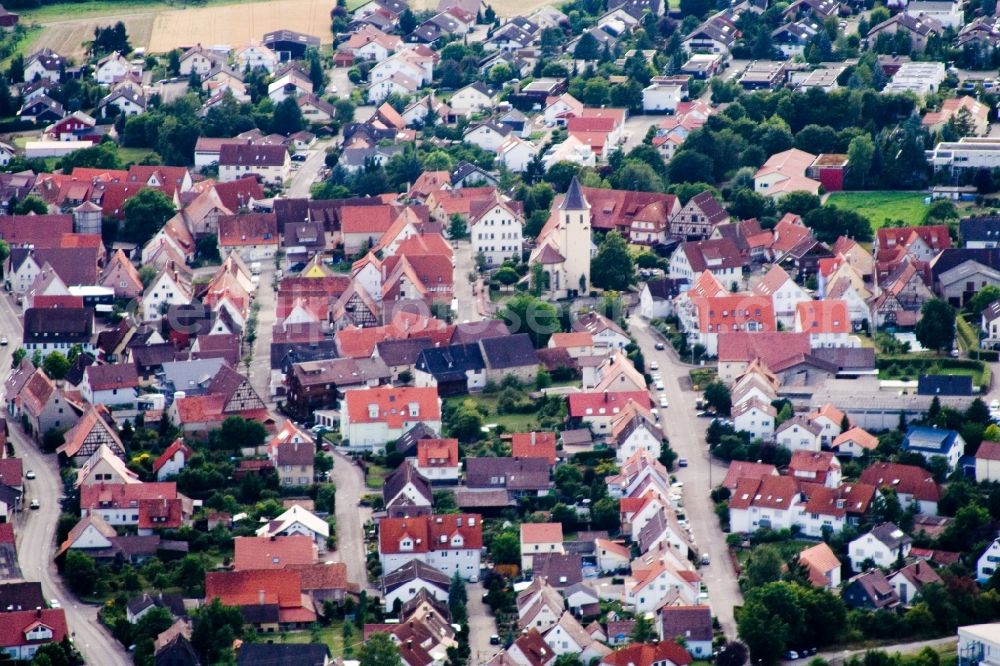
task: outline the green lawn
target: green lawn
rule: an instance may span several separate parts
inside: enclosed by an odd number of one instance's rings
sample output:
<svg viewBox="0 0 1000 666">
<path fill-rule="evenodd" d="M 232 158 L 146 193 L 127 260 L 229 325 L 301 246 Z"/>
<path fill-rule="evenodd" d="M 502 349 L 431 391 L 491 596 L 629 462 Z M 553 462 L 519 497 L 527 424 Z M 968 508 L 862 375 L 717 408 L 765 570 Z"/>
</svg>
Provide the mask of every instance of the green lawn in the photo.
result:
<svg viewBox="0 0 1000 666">
<path fill-rule="evenodd" d="M 329 647 L 332 657 L 337 658 L 343 658 L 344 645 L 342 621 L 334 620 L 329 627 L 322 628 L 320 632 L 323 642 Z M 313 637 L 311 631 L 299 631 L 286 633 L 281 635 L 281 642 L 297 644 L 304 644 L 313 642 Z M 352 635 L 360 642 L 360 632 L 356 632 Z M 358 650 L 359 646 L 355 646 L 355 652 Z"/>
<path fill-rule="evenodd" d="M 541 428 L 536 414 L 497 414 L 497 405 L 499 393 L 492 394 L 482 394 L 467 396 L 457 396 L 446 400 L 460 403 L 469 398 L 484 407 L 488 414 L 483 420 L 484 425 L 498 424 L 503 426 L 507 432 L 527 432 Z"/>
<path fill-rule="evenodd" d="M 389 472 L 386 468 L 373 464 L 368 466 L 366 481 L 367 488 L 377 489 L 381 489 L 384 484 L 384 481 Z"/>
<path fill-rule="evenodd" d="M 869 219 L 874 228 L 889 226 L 895 226 L 899 223 L 911 226 L 923 225 L 927 207 L 924 203 L 925 194 L 916 192 L 879 191 L 864 192 L 835 192 L 830 194 L 827 202 L 840 208 L 856 211 Z"/>
<path fill-rule="evenodd" d="M 153 153 L 154 151 L 148 148 L 128 147 L 118 147 L 118 154 L 123 164 L 133 163 L 137 164 L 145 158 Z"/>
<path fill-rule="evenodd" d="M 803 550 L 814 545 L 819 542 L 807 540 L 788 540 L 771 543 L 767 543 L 766 545 L 776 549 L 780 555 L 782 560 L 786 561 Z M 737 559 L 741 568 L 745 566 L 753 548 L 758 547 L 765 544 L 758 544 L 748 549 L 742 549 L 737 552 Z"/>
</svg>

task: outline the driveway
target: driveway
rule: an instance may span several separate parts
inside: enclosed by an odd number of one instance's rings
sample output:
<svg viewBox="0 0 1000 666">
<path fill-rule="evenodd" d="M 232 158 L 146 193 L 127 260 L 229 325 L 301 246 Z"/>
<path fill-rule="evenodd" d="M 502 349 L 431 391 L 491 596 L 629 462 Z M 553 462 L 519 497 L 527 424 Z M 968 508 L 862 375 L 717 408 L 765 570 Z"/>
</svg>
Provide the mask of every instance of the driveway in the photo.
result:
<svg viewBox="0 0 1000 666">
<path fill-rule="evenodd" d="M 55 455 L 42 453 L 23 433 L 15 420 L 8 420 L 10 436 L 17 456 L 22 459 L 25 471 L 31 470 L 36 473 L 36 479 L 25 482 L 25 507 L 34 499 L 40 499 L 40 509 L 26 510 L 16 519 L 15 526 L 19 564 L 25 581 L 41 581 L 44 598 L 58 600 L 64 608 L 68 626 L 76 646 L 84 656 L 85 663 L 113 666 L 131 664 L 131 660 L 116 640 L 111 637 L 97 620 L 97 606 L 79 602 L 63 583 L 53 561 L 56 528 L 60 511 L 58 499 L 64 492 Z M 11 356 L 22 337 L 23 331 L 21 323 L 6 295 L 0 295 L 0 329 L 11 341 L 10 346 L 0 347 L 0 366 L 5 377 L 11 363 Z"/>
<path fill-rule="evenodd" d="M 330 139 L 317 141 L 312 148 L 302 152 L 309 154 L 305 162 L 292 162 L 293 165 L 300 165 L 297 170 L 293 170 L 289 185 L 284 195 L 288 198 L 309 198 L 311 185 L 316 182 L 319 172 L 325 165 L 326 149 L 330 143 Z"/>
<path fill-rule="evenodd" d="M 671 349 L 656 351 L 655 344 L 659 339 L 645 320 L 633 315 L 629 320 L 629 329 L 642 350 L 648 368 L 651 361 L 656 361 L 663 376 L 664 389 L 669 405 L 667 409 L 660 408 L 661 423 L 672 447 L 679 457 L 688 459 L 688 467 L 675 470 L 676 478 L 685 484 L 684 511 L 693 531 L 699 553 L 709 553 L 711 564 L 700 569 L 712 609 L 727 637 L 735 638 L 737 634 L 733 608 L 742 604 L 742 597 L 724 535 L 720 528 L 708 491 L 723 480 L 727 467 L 711 458 L 705 438 L 707 421 L 696 416 L 695 402 L 698 396 L 690 391 L 682 390 L 680 381 L 687 380 L 690 367 L 679 362 Z"/>
<path fill-rule="evenodd" d="M 272 284 L 275 273 L 273 261 L 262 262 L 259 282 L 256 292 L 255 299 L 260 307 L 257 313 L 257 321 L 256 338 L 252 354 L 252 358 L 249 370 L 249 378 L 252 386 L 266 403 L 273 406 L 271 387 L 270 349 L 273 336 L 273 328 L 275 321 L 275 291 Z"/>
<path fill-rule="evenodd" d="M 482 281 L 478 279 L 472 283 L 468 278 L 469 274 L 475 272 L 475 261 L 472 251 L 471 242 L 467 240 L 451 241 L 454 249 L 454 297 L 457 301 L 456 318 L 458 322 L 477 321 L 483 318 L 479 296 L 482 292 Z"/>
<path fill-rule="evenodd" d="M 482 582 L 466 585 L 468 599 L 467 608 L 469 619 L 469 626 L 470 664 L 484 664 L 497 653 L 502 647 L 489 644 L 490 637 L 496 633 L 496 624 L 491 610 L 482 600 L 485 591 Z"/>
<path fill-rule="evenodd" d="M 332 560 L 346 563 L 348 581 L 356 585 L 362 590 L 372 590 L 368 582 L 366 563 L 366 552 L 363 528 L 365 523 L 371 520 L 371 512 L 369 508 L 360 506 L 360 500 L 367 491 L 361 469 L 348 457 L 335 450 L 331 453 L 335 463 L 330 477 L 336 488 L 337 549 L 332 555 Z"/>
</svg>

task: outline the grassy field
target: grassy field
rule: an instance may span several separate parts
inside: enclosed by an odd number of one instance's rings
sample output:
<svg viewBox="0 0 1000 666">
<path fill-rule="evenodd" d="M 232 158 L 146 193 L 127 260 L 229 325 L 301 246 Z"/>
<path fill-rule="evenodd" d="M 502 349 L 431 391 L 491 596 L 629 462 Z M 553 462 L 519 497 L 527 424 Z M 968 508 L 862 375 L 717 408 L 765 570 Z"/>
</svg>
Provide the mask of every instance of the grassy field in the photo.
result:
<svg viewBox="0 0 1000 666">
<path fill-rule="evenodd" d="M 816 541 L 802 540 L 789 540 L 765 544 L 776 549 L 780 555 L 782 560 L 786 561 L 803 550 L 816 544 Z M 742 549 L 737 552 L 737 560 L 742 570 L 745 565 L 753 549 Z"/>
<path fill-rule="evenodd" d="M 923 224 L 927 207 L 923 202 L 926 195 L 918 192 L 873 191 L 871 192 L 833 192 L 826 202 L 840 208 L 855 211 L 869 219 L 874 228 L 894 226 L 898 223 L 913 226 Z"/>
<path fill-rule="evenodd" d="M 118 147 L 118 154 L 121 160 L 125 164 L 134 163 L 138 163 L 148 156 L 155 152 L 151 149 L 147 148 L 129 147 Z"/>
<path fill-rule="evenodd" d="M 332 657 L 337 658 L 343 658 L 344 646 L 342 621 L 333 621 L 329 627 L 323 627 L 320 631 L 321 640 L 329 647 Z M 313 637 L 311 632 L 307 631 L 285 633 L 281 637 L 282 642 L 294 644 L 304 644 L 313 642 Z M 354 637 L 360 642 L 359 632 L 355 632 Z M 356 652 L 359 646 L 355 646 Z"/>
<path fill-rule="evenodd" d="M 539 424 L 537 414 L 497 414 L 497 405 L 499 393 L 492 394 L 481 394 L 470 396 L 457 396 L 446 400 L 460 403 L 470 399 L 483 406 L 488 413 L 483 420 L 484 425 L 491 425 L 495 424 L 504 426 L 507 432 L 526 432 L 539 429 Z"/>
</svg>

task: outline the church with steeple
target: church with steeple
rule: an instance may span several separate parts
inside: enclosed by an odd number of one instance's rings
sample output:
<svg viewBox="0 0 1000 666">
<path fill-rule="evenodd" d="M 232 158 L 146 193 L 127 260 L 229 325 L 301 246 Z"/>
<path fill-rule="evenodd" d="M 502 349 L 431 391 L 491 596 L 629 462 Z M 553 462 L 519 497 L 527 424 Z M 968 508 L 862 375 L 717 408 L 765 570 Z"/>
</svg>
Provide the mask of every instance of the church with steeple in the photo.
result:
<svg viewBox="0 0 1000 666">
<path fill-rule="evenodd" d="M 544 284 L 543 293 L 550 298 L 561 299 L 586 294 L 590 288 L 590 267 L 592 248 L 592 219 L 591 208 L 576 177 L 574 177 L 565 195 L 556 201 L 549 219 L 536 239 L 536 246 L 528 261 L 532 267 L 537 264 L 541 264 Z"/>
</svg>

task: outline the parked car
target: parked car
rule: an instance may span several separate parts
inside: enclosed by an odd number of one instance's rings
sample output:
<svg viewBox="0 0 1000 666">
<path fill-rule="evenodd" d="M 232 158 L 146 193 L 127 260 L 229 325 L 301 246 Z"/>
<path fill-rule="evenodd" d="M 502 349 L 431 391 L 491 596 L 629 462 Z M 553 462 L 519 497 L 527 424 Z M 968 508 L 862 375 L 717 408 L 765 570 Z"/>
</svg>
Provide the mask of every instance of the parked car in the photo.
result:
<svg viewBox="0 0 1000 666">
<path fill-rule="evenodd" d="M 305 162 L 308 156 L 303 153 L 297 153 L 291 156 L 291 160 L 295 162 Z"/>
<path fill-rule="evenodd" d="M 682 468 L 684 468 L 688 467 L 688 460 L 685 458 L 679 458 L 678 461 L 678 466 Z"/>
<path fill-rule="evenodd" d="M 36 475 L 34 471 L 32 470 L 28 470 L 25 475 L 26 479 L 31 480 L 32 480 L 36 479 Z"/>
<path fill-rule="evenodd" d="M 666 396 L 661 394 L 659 398 L 659 403 L 660 407 L 667 408 L 669 405 Z"/>
<path fill-rule="evenodd" d="M 799 659 L 799 653 L 793 650 L 791 651 L 787 651 L 784 656 L 786 660 L 795 660 Z"/>
<path fill-rule="evenodd" d="M 664 385 L 662 381 L 662 380 L 656 382 L 655 386 L 658 391 L 663 391 L 664 389 Z"/>
<path fill-rule="evenodd" d="M 50 607 L 50 608 L 54 609 L 58 609 L 61 608 L 61 603 L 56 599 L 52 599 L 49 601 Z"/>
<path fill-rule="evenodd" d="M 650 363 L 650 369 L 654 371 L 658 370 L 659 368 L 658 364 L 655 360 Z"/>
<path fill-rule="evenodd" d="M 494 634 L 490 636 L 490 644 L 493 645 L 500 645 L 500 639 L 499 635 L 495 634 Z"/>
<path fill-rule="evenodd" d="M 30 509 L 35 510 L 39 509 L 40 508 L 40 504 L 38 499 L 32 499 L 30 503 Z"/>
<path fill-rule="evenodd" d="M 7 336 L 0 336 L 0 345 L 5 346 L 7 346 L 9 343 Z"/>
</svg>

